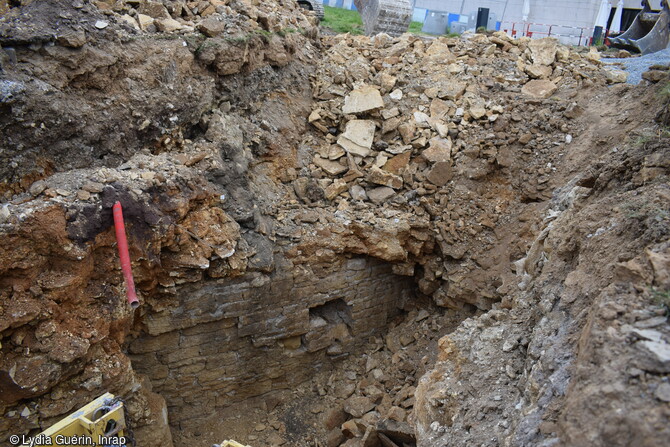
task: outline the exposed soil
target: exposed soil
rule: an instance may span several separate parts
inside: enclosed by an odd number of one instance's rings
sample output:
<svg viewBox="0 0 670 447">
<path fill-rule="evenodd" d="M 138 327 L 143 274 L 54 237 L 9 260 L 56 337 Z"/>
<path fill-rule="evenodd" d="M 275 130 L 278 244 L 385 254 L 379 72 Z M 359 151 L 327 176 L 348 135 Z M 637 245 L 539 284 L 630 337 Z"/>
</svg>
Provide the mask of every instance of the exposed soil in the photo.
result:
<svg viewBox="0 0 670 447">
<path fill-rule="evenodd" d="M 551 39 L 513 40 L 502 33 L 446 38 L 320 35 L 315 17 L 288 1 L 69 1 L 0 3 L 0 196 L 0 439 L 39 432 L 108 390 L 124 399 L 138 446 L 209 445 L 231 438 L 255 446 L 444 446 L 663 445 L 670 434 L 670 328 L 667 321 L 670 285 L 670 161 L 666 67 L 655 67 L 641 86 L 625 85 L 625 74 L 602 65 L 595 50 L 563 47 Z M 117 200 L 123 205 L 140 308 L 133 311 L 125 302 L 110 208 Z"/>
</svg>

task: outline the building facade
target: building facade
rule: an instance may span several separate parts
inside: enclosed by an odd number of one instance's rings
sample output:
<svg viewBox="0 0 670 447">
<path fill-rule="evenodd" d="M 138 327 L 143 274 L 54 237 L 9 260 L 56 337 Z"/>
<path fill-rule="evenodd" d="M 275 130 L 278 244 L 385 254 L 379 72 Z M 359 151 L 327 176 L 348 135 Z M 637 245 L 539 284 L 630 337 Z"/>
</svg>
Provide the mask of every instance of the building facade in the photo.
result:
<svg viewBox="0 0 670 447">
<path fill-rule="evenodd" d="M 431 12 L 440 12 L 451 31 L 461 32 L 468 29 L 474 29 L 479 8 L 487 8 L 494 20 L 489 23 L 489 27 L 505 31 L 514 37 L 527 36 L 538 38 L 552 36 L 567 44 L 580 45 L 589 45 L 598 18 L 604 14 L 605 24 L 603 28 L 612 32 L 623 31 L 630 25 L 641 8 L 641 0 L 412 0 L 414 4 L 413 20 L 423 23 Z M 348 9 L 356 9 L 352 0 L 322 0 L 325 5 Z M 660 0 L 649 0 L 653 10 L 660 10 Z M 621 4 L 621 12 L 617 14 L 616 9 Z"/>
<path fill-rule="evenodd" d="M 555 36 L 565 43 L 584 45 L 591 36 L 602 7 L 607 23 L 604 28 L 613 31 L 625 30 L 641 9 L 641 2 L 637 0 L 623 0 L 621 14 L 615 14 L 621 0 L 415 0 L 414 20 L 423 22 L 428 11 L 439 11 L 449 14 L 449 26 L 454 27 L 453 21 L 472 24 L 472 15 L 477 13 L 479 8 L 488 8 L 490 13 L 494 14 L 499 28 L 517 36 L 526 35 L 537 37 Z M 649 0 L 653 10 L 660 10 L 660 0 Z"/>
</svg>

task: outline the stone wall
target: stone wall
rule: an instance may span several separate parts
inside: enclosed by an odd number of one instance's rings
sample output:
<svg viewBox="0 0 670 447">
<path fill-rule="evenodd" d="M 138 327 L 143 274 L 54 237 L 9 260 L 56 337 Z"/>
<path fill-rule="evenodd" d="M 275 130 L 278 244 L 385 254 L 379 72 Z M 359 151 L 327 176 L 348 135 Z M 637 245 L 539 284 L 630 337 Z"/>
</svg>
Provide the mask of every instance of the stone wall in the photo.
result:
<svg viewBox="0 0 670 447">
<path fill-rule="evenodd" d="M 280 265 L 272 275 L 250 274 L 234 279 L 209 280 L 179 288 L 180 306 L 149 315 L 146 319 L 146 331 L 129 345 L 129 352 L 135 370 L 148 376 L 155 390 L 167 400 L 172 428 L 192 418 L 201 418 L 213 414 L 218 408 L 275 390 L 289 388 L 308 379 L 316 371 L 329 365 L 331 360 L 346 356 L 366 340 L 367 336 L 386 327 L 389 318 L 397 314 L 404 301 L 411 298 L 414 287 L 412 278 L 396 276 L 391 271 L 391 266 L 370 258 L 352 258 L 326 265 Z"/>
</svg>

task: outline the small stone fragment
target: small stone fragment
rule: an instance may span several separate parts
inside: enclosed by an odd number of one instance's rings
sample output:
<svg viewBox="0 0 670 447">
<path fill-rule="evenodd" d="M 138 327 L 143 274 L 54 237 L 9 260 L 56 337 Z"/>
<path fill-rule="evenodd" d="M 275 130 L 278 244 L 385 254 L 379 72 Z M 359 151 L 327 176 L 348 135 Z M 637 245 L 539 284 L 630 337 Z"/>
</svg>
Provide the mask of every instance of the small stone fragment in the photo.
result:
<svg viewBox="0 0 670 447">
<path fill-rule="evenodd" d="M 658 386 L 654 394 L 656 398 L 664 402 L 670 402 L 670 384 L 666 382 L 664 382 Z"/>
<path fill-rule="evenodd" d="M 181 23 L 171 18 L 167 18 L 163 19 L 154 19 L 154 23 L 159 31 L 164 32 L 173 32 L 182 29 L 183 27 Z"/>
<path fill-rule="evenodd" d="M 29 194 L 30 192 L 31 196 L 36 197 L 40 195 L 45 189 L 46 191 L 47 186 L 46 182 L 43 180 L 39 180 L 35 182 L 34 182 L 29 189 Z"/>
<path fill-rule="evenodd" d="M 154 20 L 153 18 L 149 16 L 144 14 L 138 13 L 137 15 L 137 19 L 141 30 L 147 30 L 148 27 L 154 24 Z"/>
<path fill-rule="evenodd" d="M 200 22 L 197 26 L 197 30 L 209 37 L 215 37 L 223 33 L 225 29 L 225 22 L 214 16 L 211 16 Z"/>
<path fill-rule="evenodd" d="M 605 75 L 606 79 L 609 84 L 624 83 L 628 80 L 628 72 L 609 67 L 604 70 Z"/>
<path fill-rule="evenodd" d="M 349 190 L 349 192 L 353 200 L 364 201 L 368 199 L 368 197 L 364 188 L 359 185 L 353 185 Z"/>
<path fill-rule="evenodd" d="M 332 200 L 340 194 L 348 189 L 346 181 L 342 179 L 337 179 L 325 189 L 324 193 L 327 200 Z"/>
<path fill-rule="evenodd" d="M 403 96 L 403 94 L 402 90 L 398 89 L 394 89 L 389 95 L 390 98 L 397 101 L 401 100 Z"/>
<path fill-rule="evenodd" d="M 364 397 L 358 397 L 354 396 L 346 400 L 343 407 L 344 411 L 349 414 L 355 418 L 360 418 L 366 413 L 374 408 L 374 404 L 370 398 Z"/>
</svg>

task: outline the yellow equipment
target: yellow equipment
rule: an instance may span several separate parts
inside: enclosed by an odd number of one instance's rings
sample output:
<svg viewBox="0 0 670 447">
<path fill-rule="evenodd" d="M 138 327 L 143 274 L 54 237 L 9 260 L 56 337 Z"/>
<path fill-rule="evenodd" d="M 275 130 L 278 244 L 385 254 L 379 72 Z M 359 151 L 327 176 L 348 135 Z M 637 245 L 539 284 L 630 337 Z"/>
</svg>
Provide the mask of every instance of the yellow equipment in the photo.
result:
<svg viewBox="0 0 670 447">
<path fill-rule="evenodd" d="M 134 447 L 134 442 L 129 436 L 129 428 L 126 424 L 123 401 L 110 393 L 106 393 L 68 416 L 39 434 L 33 437 L 22 436 L 18 442 L 11 442 L 16 445 L 20 443 L 22 447 L 62 446 L 109 447 Z M 214 446 L 218 447 L 248 447 L 232 440 L 228 440 Z"/>
<path fill-rule="evenodd" d="M 50 427 L 35 437 L 22 439 L 23 446 L 69 446 L 74 445 L 92 447 L 132 447 L 132 441 L 125 436 L 126 424 L 124 414 L 124 406 L 123 402 L 110 393 L 106 393 Z"/>
</svg>

